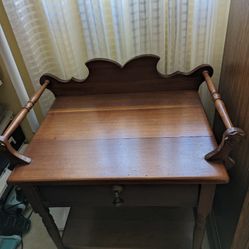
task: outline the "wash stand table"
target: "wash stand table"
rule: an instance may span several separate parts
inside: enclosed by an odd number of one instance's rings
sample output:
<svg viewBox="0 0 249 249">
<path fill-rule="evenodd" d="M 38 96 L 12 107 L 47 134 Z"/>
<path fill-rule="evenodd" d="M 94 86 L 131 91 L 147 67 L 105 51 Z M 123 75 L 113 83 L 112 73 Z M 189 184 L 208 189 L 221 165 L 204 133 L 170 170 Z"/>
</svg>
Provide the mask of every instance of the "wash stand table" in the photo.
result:
<svg viewBox="0 0 249 249">
<path fill-rule="evenodd" d="M 89 73 L 88 77 L 82 81 L 74 79 L 64 81 L 48 74 L 42 76 L 40 82 L 42 86 L 39 91 L 19 114 L 1 138 L 7 156 L 15 167 L 9 179 L 9 183 L 21 186 L 33 208 L 42 218 L 44 224 L 58 249 L 101 248 L 155 248 L 183 249 L 187 248 L 200 249 L 204 235 L 206 218 L 212 206 L 216 184 L 228 183 L 229 178 L 223 162 L 232 163 L 229 152 L 243 134 L 241 130 L 233 127 L 222 102 L 210 78 L 213 72 L 209 65 L 203 65 L 187 74 L 178 72 L 168 76 L 161 75 L 156 68 L 159 57 L 147 55 L 134 58 L 123 66 L 108 60 L 96 59 L 86 63 Z M 54 93 L 56 100 L 30 143 L 24 157 L 9 146 L 7 138 L 37 100 L 46 87 Z M 198 95 L 198 87 L 206 79 L 217 109 L 221 116 L 227 129 L 222 142 L 218 147 Z M 173 215 L 173 207 L 193 208 L 195 212 L 195 223 L 190 244 L 177 235 L 184 226 L 184 215 Z M 49 211 L 49 207 L 72 207 L 62 238 Z M 177 227 L 173 221 L 179 217 L 181 224 Z M 165 235 L 159 232 L 165 228 Z"/>
</svg>

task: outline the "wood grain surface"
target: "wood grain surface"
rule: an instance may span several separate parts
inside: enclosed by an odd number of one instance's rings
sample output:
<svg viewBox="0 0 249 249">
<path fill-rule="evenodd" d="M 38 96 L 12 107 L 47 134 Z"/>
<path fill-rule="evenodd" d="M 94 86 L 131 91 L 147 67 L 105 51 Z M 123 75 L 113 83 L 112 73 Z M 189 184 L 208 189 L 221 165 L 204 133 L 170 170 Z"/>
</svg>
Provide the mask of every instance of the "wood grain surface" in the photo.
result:
<svg viewBox="0 0 249 249">
<path fill-rule="evenodd" d="M 72 78 L 68 80 L 62 80 L 51 74 L 45 74 L 40 79 L 40 84 L 44 84 L 47 79 L 50 83 L 48 87 L 54 94 L 56 97 L 61 96 L 83 96 L 91 94 L 116 93 L 152 92 L 158 91 L 177 90 L 197 90 L 204 79 L 202 73 L 204 70 L 208 72 L 211 77 L 214 71 L 210 65 L 203 64 L 187 73 L 178 72 L 168 75 L 161 74 L 157 69 L 157 64 L 160 59 L 158 56 L 152 55 L 141 55 L 132 59 L 125 64 L 123 66 L 116 62 L 108 59 L 103 59 L 99 58 L 88 61 L 86 64 L 89 73 L 86 79 L 78 79 Z"/>
<path fill-rule="evenodd" d="M 248 242 L 246 245 L 244 238 L 244 234 L 236 234 L 236 238 L 235 247 L 231 247 L 236 228 L 245 196 L 248 189 L 249 177 L 249 69 L 249 48 L 248 44 L 249 36 L 249 2 L 246 0 L 232 0 L 230 8 L 226 40 L 224 51 L 223 63 L 220 78 L 219 91 L 223 99 L 230 117 L 234 125 L 239 127 L 245 131 L 246 135 L 239 145 L 232 151 L 232 156 L 236 163 L 234 167 L 230 172 L 231 178 L 230 184 L 217 188 L 217 194 L 214 203 L 215 216 L 219 234 L 219 238 L 222 248 L 248 249 Z M 224 126 L 217 115 L 214 124 L 214 131 L 219 139 L 224 131 Z M 244 232 L 248 227 L 248 217 L 245 223 Z M 243 230 L 240 226 L 239 232 Z"/>
<path fill-rule="evenodd" d="M 13 183 L 44 182 L 96 182 L 111 182 L 115 181 L 134 182 L 177 182 L 186 183 L 193 182 L 198 183 L 207 182 L 224 183 L 228 181 L 228 176 L 222 164 L 207 162 L 204 158 L 205 154 L 216 147 L 215 142 L 197 93 L 193 91 L 126 94 L 114 94 L 71 98 L 69 102 L 65 97 L 58 97 L 53 107 L 48 114 L 40 129 L 34 137 L 27 151 L 27 155 L 33 157 L 30 165 L 16 169 L 11 176 L 9 181 Z"/>
<path fill-rule="evenodd" d="M 163 248 L 167 247 L 179 249 L 191 245 L 191 235 L 177 237 L 179 230 L 192 231 L 193 226 L 188 226 L 184 217 L 179 216 L 181 223 L 176 226 L 164 209 L 157 206 L 180 206 L 197 208 L 196 224 L 192 249 L 200 249 L 205 229 L 205 221 L 212 204 L 215 185 L 219 183 L 227 183 L 229 179 L 223 163 L 205 161 L 204 156 L 217 146 L 199 98 L 197 90 L 204 80 L 203 71 L 207 71 L 210 76 L 214 73 L 210 65 L 202 65 L 188 73 L 177 72 L 168 76 L 160 74 L 157 70 L 158 56 L 145 55 L 134 59 L 122 66 L 112 61 L 99 59 L 90 61 L 86 65 L 89 71 L 88 77 L 84 80 L 71 79 L 67 81 L 59 79 L 51 75 L 42 75 L 40 82 L 42 86 L 48 79 L 48 87 L 56 97 L 55 102 L 25 153 L 33 159 L 30 165 L 16 168 L 9 179 L 10 183 L 19 184 L 36 212 L 40 214 L 47 229 L 58 249 L 71 248 L 86 248 L 98 240 L 100 248 L 109 247 L 136 247 L 136 241 L 139 248 Z M 66 226 L 63 243 L 48 209 L 49 206 L 66 206 L 73 207 Z M 103 211 L 103 217 L 94 211 L 94 205 L 102 207 L 98 210 Z M 171 234 L 159 233 L 167 230 L 166 223 L 170 226 Z M 90 206 L 90 212 L 81 207 L 85 202 Z M 103 205 L 110 208 L 104 211 Z M 134 206 L 139 207 L 135 211 Z"/>
<path fill-rule="evenodd" d="M 169 137 L 192 136 L 211 136 L 212 132 L 209 126 L 202 107 L 198 98 L 198 93 L 192 91 L 178 92 L 153 93 L 155 94 L 148 93 L 108 95 L 103 95 L 83 97 L 59 97 L 52 108 L 40 129 L 37 133 L 35 139 L 41 139 L 45 136 L 47 139 L 66 140 L 71 139 L 75 140 L 88 139 L 134 138 L 151 137 Z"/>
<path fill-rule="evenodd" d="M 161 206 L 168 207 L 196 207 L 199 199 L 198 195 L 200 191 L 200 188 L 198 184 L 148 184 L 144 184 L 108 185 L 65 185 L 43 185 L 38 187 L 38 191 L 45 201 L 47 207 L 57 206 L 64 207 L 94 207 L 98 206 L 113 207 L 118 207 L 113 204 L 114 196 L 114 186 L 121 186 L 122 190 L 120 194 L 123 201 L 119 207 L 129 207 L 142 206 L 157 207 Z"/>
<path fill-rule="evenodd" d="M 249 247 L 249 224 L 248 220 L 249 214 L 249 190 L 248 188 L 241 211 L 240 216 L 236 230 L 233 241 L 231 249 L 248 249 Z"/>
</svg>

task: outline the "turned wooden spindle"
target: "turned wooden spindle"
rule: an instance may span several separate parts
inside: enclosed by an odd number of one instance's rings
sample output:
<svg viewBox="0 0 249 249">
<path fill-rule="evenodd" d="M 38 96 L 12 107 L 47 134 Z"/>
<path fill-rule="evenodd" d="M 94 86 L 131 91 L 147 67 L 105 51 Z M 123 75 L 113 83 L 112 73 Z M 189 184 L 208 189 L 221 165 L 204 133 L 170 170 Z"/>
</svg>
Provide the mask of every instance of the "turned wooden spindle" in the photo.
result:
<svg viewBox="0 0 249 249">
<path fill-rule="evenodd" d="M 215 86 L 210 76 L 209 75 L 208 71 L 203 71 L 203 76 L 207 84 L 207 86 L 212 97 L 212 99 L 215 105 L 215 107 L 221 118 L 226 129 L 224 133 L 223 134 L 222 140 L 220 144 L 214 151 L 212 151 L 205 156 L 205 159 L 211 161 L 222 161 L 226 163 L 227 168 L 231 168 L 234 164 L 235 163 L 233 159 L 229 157 L 229 154 L 240 141 L 243 136 L 245 136 L 245 134 L 243 130 L 239 128 L 233 126 L 232 122 L 229 116 L 224 103 L 220 95 L 217 91 Z"/>
<path fill-rule="evenodd" d="M 212 80 L 207 71 L 204 71 L 203 74 L 204 77 L 213 100 L 216 108 L 226 128 L 226 129 L 234 127 L 231 121 L 227 111 L 224 103 L 214 84 L 212 81 Z"/>
<path fill-rule="evenodd" d="M 32 97 L 27 103 L 19 112 L 12 121 L 5 131 L 4 130 L 3 137 L 4 137 L 8 139 L 15 130 L 25 118 L 27 114 L 33 107 L 40 97 L 46 88 L 49 83 L 49 82 L 47 79 L 42 86 L 40 88 Z"/>
<path fill-rule="evenodd" d="M 40 97 L 50 82 L 48 81 L 50 80 L 45 80 L 41 87 L 40 88 L 27 103 L 19 112 L 12 121 L 4 132 L 2 136 L 0 136 L 0 152 L 9 162 L 9 167 L 13 169 L 15 165 L 20 164 L 27 164 L 31 162 L 30 158 L 23 155 L 16 151 L 11 145 L 8 140 L 12 134 L 25 118 L 28 113 L 33 107 Z"/>
</svg>

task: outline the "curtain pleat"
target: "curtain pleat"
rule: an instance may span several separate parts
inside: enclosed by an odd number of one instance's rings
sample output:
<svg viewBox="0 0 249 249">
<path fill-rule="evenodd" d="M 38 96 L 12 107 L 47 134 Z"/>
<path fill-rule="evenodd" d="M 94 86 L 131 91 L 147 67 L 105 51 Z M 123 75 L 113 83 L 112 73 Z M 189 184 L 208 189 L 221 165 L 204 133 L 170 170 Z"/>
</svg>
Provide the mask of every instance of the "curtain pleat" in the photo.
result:
<svg viewBox="0 0 249 249">
<path fill-rule="evenodd" d="M 35 87 L 39 86 L 39 78 L 44 73 L 52 73 L 64 79 L 73 77 L 80 78 L 85 78 L 88 72 L 84 64 L 87 60 L 98 57 L 113 59 L 123 64 L 134 56 L 142 54 L 158 54 L 161 59 L 157 68 L 163 73 L 171 73 L 178 70 L 187 71 L 202 63 L 209 63 L 214 67 L 216 82 L 219 78 L 230 0 L 224 0 L 35 0 L 3 0 L 4 5 L 28 70 Z M 53 101 L 53 95 L 47 92 L 40 102 L 45 114 Z M 205 104 L 209 104 L 205 90 L 201 90 L 201 96 Z"/>
</svg>

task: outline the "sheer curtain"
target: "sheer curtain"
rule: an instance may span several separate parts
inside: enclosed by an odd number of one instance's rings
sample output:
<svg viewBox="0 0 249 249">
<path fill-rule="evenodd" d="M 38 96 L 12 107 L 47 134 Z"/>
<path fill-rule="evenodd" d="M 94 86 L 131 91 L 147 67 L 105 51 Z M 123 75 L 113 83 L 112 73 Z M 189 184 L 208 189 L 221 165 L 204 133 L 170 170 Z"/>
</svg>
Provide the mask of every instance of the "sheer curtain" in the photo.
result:
<svg viewBox="0 0 249 249">
<path fill-rule="evenodd" d="M 209 63 L 214 67 L 216 74 L 216 81 L 218 81 L 222 57 L 230 0 L 224 0 L 52 0 L 3 0 L 4 5 L 26 64 L 35 87 L 39 86 L 39 77 L 44 73 L 50 72 L 65 79 L 73 76 L 77 78 L 85 78 L 88 72 L 84 65 L 87 60 L 96 57 L 110 58 L 122 64 L 134 56 L 145 53 L 156 54 L 162 57 L 157 68 L 163 73 L 171 73 L 177 70 L 187 71 L 202 63 Z M 52 95 L 48 93 L 42 98 L 41 104 L 45 114 L 53 100 Z M 201 93 L 204 103 L 208 101 L 202 89 Z"/>
</svg>

